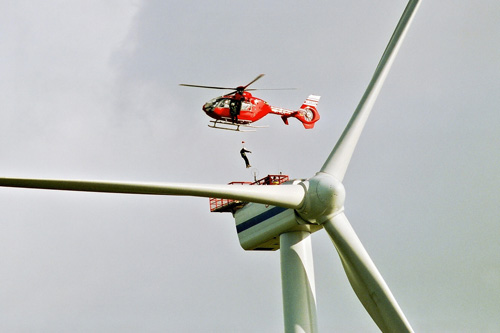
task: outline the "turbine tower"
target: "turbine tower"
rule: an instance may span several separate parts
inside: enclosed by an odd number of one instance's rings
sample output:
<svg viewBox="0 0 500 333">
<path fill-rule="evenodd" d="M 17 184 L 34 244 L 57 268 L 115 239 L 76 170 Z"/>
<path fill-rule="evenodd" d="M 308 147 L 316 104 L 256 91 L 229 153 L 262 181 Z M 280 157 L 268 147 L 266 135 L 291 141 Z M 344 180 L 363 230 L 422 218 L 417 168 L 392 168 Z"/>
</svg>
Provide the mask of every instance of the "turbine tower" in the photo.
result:
<svg viewBox="0 0 500 333">
<path fill-rule="evenodd" d="M 244 249 L 251 249 L 270 240 L 279 240 L 281 264 L 285 328 L 286 332 L 317 332 L 315 288 L 310 234 L 322 228 L 328 233 L 339 255 L 349 281 L 359 299 L 378 327 L 384 332 L 412 332 L 412 328 L 382 277 L 351 226 L 344 211 L 345 191 L 342 182 L 359 138 L 375 101 L 419 4 L 419 0 L 410 0 L 386 48 L 371 80 L 353 115 L 337 143 L 319 171 L 309 179 L 291 181 L 279 186 L 251 186 L 166 183 L 135 183 L 100 181 L 14 178 L 0 178 L 0 186 L 60 190 L 138 194 L 213 197 L 250 202 L 245 207 L 234 214 L 239 238 Z"/>
</svg>

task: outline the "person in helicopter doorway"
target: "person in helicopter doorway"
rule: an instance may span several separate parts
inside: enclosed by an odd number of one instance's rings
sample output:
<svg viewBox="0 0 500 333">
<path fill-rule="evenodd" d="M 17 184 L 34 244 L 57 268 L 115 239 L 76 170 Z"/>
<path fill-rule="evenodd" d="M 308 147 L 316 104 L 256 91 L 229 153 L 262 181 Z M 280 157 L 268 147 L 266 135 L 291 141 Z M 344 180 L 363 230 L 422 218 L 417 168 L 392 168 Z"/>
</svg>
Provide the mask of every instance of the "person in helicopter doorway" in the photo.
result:
<svg viewBox="0 0 500 333">
<path fill-rule="evenodd" d="M 247 150 L 244 146 L 245 142 L 243 141 L 242 140 L 243 147 L 240 151 L 240 153 L 245 162 L 246 166 L 246 168 L 250 168 L 251 166 L 248 159 L 246 155 L 246 153 L 251 153 L 251 151 Z"/>
<path fill-rule="evenodd" d="M 236 123 L 241 110 L 242 102 L 244 98 L 243 94 L 238 91 L 234 94 L 234 99 L 231 99 L 230 104 L 230 114 L 232 123 Z"/>
</svg>

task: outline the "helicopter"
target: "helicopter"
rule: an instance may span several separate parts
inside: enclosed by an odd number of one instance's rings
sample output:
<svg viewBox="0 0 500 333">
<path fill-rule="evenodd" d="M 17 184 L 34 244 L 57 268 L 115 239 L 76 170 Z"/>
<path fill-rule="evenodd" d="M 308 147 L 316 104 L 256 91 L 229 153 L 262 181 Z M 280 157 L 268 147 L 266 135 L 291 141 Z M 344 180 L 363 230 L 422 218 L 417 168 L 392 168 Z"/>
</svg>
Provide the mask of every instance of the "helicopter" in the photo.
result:
<svg viewBox="0 0 500 333">
<path fill-rule="evenodd" d="M 301 121 L 303 125 L 306 129 L 312 129 L 320 117 L 316 107 L 321 96 L 313 95 L 309 95 L 298 110 L 292 110 L 271 106 L 265 101 L 252 95 L 249 91 L 255 91 L 256 89 L 248 89 L 249 86 L 264 76 L 264 74 L 260 74 L 256 78 L 246 85 L 233 88 L 210 86 L 187 84 L 180 84 L 180 86 L 211 89 L 232 90 L 230 93 L 212 99 L 204 104 L 202 108 L 207 115 L 216 120 L 211 120 L 208 126 L 212 128 L 237 131 L 256 131 L 251 128 L 260 128 L 268 126 L 257 126 L 252 124 L 269 114 L 275 114 L 280 116 L 285 124 L 288 125 L 288 118 L 294 117 Z M 277 89 L 259 89 L 260 90 L 279 90 Z"/>
</svg>

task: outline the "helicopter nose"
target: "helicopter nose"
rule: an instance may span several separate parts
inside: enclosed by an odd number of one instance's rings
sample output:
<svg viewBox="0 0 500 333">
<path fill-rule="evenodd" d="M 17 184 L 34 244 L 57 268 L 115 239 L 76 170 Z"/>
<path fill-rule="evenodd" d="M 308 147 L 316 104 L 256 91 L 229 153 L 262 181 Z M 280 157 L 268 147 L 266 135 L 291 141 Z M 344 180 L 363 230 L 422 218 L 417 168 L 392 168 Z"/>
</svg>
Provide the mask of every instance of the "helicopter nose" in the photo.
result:
<svg viewBox="0 0 500 333">
<path fill-rule="evenodd" d="M 213 103 L 210 102 L 212 101 L 209 101 L 207 102 L 203 105 L 202 110 L 206 113 L 208 113 L 212 111 L 213 109 Z"/>
</svg>

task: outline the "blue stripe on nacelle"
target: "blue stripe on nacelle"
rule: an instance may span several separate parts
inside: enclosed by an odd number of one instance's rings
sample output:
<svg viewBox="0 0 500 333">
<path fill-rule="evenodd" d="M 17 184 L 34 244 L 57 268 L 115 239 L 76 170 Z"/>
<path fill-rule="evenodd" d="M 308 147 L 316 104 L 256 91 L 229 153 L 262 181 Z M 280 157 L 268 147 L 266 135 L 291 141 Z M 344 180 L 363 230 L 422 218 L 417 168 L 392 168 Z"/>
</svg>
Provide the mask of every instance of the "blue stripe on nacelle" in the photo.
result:
<svg viewBox="0 0 500 333">
<path fill-rule="evenodd" d="M 242 232 L 260 223 L 281 213 L 287 210 L 289 208 L 276 207 L 274 207 L 246 221 L 241 223 L 236 226 L 237 232 L 238 233 Z"/>
</svg>

